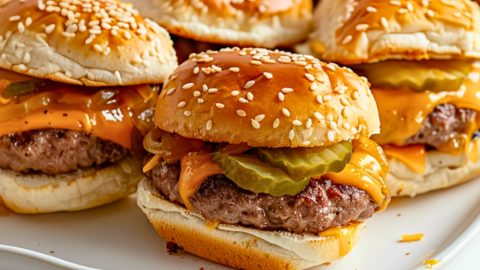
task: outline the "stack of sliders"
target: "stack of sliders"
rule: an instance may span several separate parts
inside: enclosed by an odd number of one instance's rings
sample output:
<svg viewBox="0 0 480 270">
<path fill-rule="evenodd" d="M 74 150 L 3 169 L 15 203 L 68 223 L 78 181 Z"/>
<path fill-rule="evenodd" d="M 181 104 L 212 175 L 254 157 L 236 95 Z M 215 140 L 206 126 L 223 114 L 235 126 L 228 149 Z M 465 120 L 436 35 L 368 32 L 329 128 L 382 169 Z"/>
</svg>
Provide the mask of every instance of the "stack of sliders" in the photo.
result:
<svg viewBox="0 0 480 270">
<path fill-rule="evenodd" d="M 310 29 L 312 13 L 312 0 L 269 0 L 249 1 L 227 0 L 218 1 L 214 0 L 181 1 L 175 0 L 128 0 L 139 10 L 142 15 L 156 21 L 173 35 L 174 43 L 180 63 L 188 59 L 189 53 L 219 49 L 221 45 L 240 46 L 249 46 L 269 48 L 282 47 L 290 47 L 297 43 L 305 40 Z"/>
<path fill-rule="evenodd" d="M 313 57 L 263 49 L 233 49 L 194 54 L 173 72 L 158 98 L 154 119 L 155 128 L 145 137 L 144 146 L 152 155 L 143 168 L 147 176 L 140 184 L 137 195 L 138 204 L 160 235 L 167 241 L 172 242 L 197 255 L 233 267 L 247 269 L 303 269 L 334 260 L 348 253 L 357 240 L 364 221 L 388 205 L 390 196 L 384 180 L 388 170 L 382 149 L 368 137 L 379 131 L 379 120 L 374 99 L 367 83 L 350 70 L 336 65 L 323 63 Z"/>
<path fill-rule="evenodd" d="M 323 0 L 315 12 L 315 31 L 311 34 L 308 47 L 314 55 L 327 60 L 349 65 L 355 70 L 368 78 L 372 85 L 372 91 L 378 104 L 381 123 L 381 133 L 372 138 L 383 146 L 389 159 L 390 171 L 387 181 L 393 195 L 415 195 L 461 183 L 480 175 L 480 163 L 478 159 L 478 131 L 480 122 L 479 67 L 473 62 L 480 57 L 480 17 L 478 5 L 471 0 L 417 0 L 385 1 L 363 0 L 359 1 L 343 0 Z"/>
<path fill-rule="evenodd" d="M 150 128 L 152 111 L 159 85 L 177 65 L 172 43 L 167 32 L 155 23 L 141 18 L 136 10 L 115 0 L 44 1 L 40 0 L 13 1 L 3 1 L 0 11 L 0 197 L 9 209 L 22 213 L 39 213 L 80 210 L 105 204 L 121 198 L 135 191 L 137 183 L 141 178 L 141 159 L 134 158 L 136 143 L 140 138 L 140 150 L 142 137 Z M 158 84 L 154 88 L 148 84 Z"/>
</svg>

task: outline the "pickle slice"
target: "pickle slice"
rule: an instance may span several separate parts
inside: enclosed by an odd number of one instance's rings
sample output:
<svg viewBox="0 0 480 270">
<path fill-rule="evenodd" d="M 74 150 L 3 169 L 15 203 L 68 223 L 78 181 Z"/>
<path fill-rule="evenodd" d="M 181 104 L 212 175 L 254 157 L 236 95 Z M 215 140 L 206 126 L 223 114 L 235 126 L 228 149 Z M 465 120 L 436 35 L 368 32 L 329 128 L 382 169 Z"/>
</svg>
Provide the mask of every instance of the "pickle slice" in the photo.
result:
<svg viewBox="0 0 480 270">
<path fill-rule="evenodd" d="M 43 80 L 38 80 L 34 79 L 36 80 L 30 80 L 10 83 L 3 91 L 2 93 L 3 97 L 7 98 L 11 98 L 11 97 L 24 95 L 32 92 L 36 90 L 37 90 L 45 85 L 45 81 Z"/>
<path fill-rule="evenodd" d="M 428 90 L 435 91 L 456 91 L 460 88 L 471 69 L 471 63 L 467 61 L 437 60 L 432 60 L 428 61 L 388 61 L 377 63 L 357 66 L 356 68 L 361 74 L 366 76 L 373 86 L 378 87 L 388 87 L 406 89 L 418 91 Z"/>
<path fill-rule="evenodd" d="M 311 178 L 307 177 L 298 179 L 290 176 L 280 169 L 273 167 L 268 164 L 264 163 L 252 155 L 248 155 L 244 154 L 240 155 L 230 155 L 216 151 L 213 158 L 217 162 L 224 172 L 224 174 L 241 188 L 257 193 L 265 193 L 274 196 L 295 195 L 301 192 L 308 184 Z"/>
<path fill-rule="evenodd" d="M 327 172 L 340 172 L 350 160 L 352 153 L 352 143 L 349 141 L 344 141 L 333 145 L 325 147 L 299 148 L 258 148 L 257 151 L 258 155 L 261 160 L 270 164 L 283 170 L 293 177 L 309 177 L 316 175 L 323 174 Z"/>
</svg>

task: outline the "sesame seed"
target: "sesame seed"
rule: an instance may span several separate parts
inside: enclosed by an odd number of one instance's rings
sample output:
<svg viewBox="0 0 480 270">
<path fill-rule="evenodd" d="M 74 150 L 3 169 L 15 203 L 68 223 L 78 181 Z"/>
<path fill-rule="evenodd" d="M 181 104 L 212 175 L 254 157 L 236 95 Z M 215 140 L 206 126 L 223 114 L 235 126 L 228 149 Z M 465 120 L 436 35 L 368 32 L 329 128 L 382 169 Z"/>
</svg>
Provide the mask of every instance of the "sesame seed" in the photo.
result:
<svg viewBox="0 0 480 270">
<path fill-rule="evenodd" d="M 290 140 L 293 140 L 295 136 L 295 133 L 293 129 L 292 128 L 289 132 L 288 137 Z"/>
<path fill-rule="evenodd" d="M 357 26 L 356 24 L 355 30 L 358 31 L 366 31 L 369 27 L 369 25 L 367 24 L 358 24 Z"/>
<path fill-rule="evenodd" d="M 23 33 L 25 31 L 25 27 L 23 23 L 21 22 L 19 22 L 17 26 L 18 31 L 21 33 Z"/>
<path fill-rule="evenodd" d="M 45 30 L 45 33 L 49 34 L 53 32 L 56 26 L 55 24 L 51 24 L 47 26 L 46 26 L 44 30 Z"/>
<path fill-rule="evenodd" d="M 320 113 L 318 112 L 314 112 L 314 114 L 315 118 L 319 121 L 321 121 L 325 120 L 324 116 Z"/>
<path fill-rule="evenodd" d="M 261 127 L 259 122 L 254 119 L 251 119 L 251 124 L 253 128 L 258 129 Z"/>
<path fill-rule="evenodd" d="M 299 120 L 296 119 L 292 121 L 292 124 L 295 126 L 302 126 L 302 122 Z"/>
<path fill-rule="evenodd" d="M 332 142 L 334 141 L 335 137 L 335 131 L 331 130 L 327 132 L 327 136 L 329 141 Z"/>
<path fill-rule="evenodd" d="M 291 116 L 290 111 L 286 108 L 282 108 L 282 114 L 283 112 L 284 116 L 289 117 Z"/>
<path fill-rule="evenodd" d="M 226 106 L 225 105 L 221 103 L 217 103 L 215 104 L 217 108 L 222 109 Z"/>
<path fill-rule="evenodd" d="M 172 94 L 173 94 L 176 89 L 175 87 L 173 88 L 169 88 L 171 89 L 167 90 L 166 95 L 168 96 Z"/>
<path fill-rule="evenodd" d="M 242 97 L 240 99 L 239 97 L 239 102 L 245 104 L 250 102 L 246 99 Z"/>
<path fill-rule="evenodd" d="M 213 126 L 212 120 L 208 120 L 206 123 L 206 130 L 209 131 L 212 129 L 212 124 Z"/>
<path fill-rule="evenodd" d="M 275 119 L 272 125 L 273 128 L 275 129 L 279 127 L 280 123 L 280 119 L 276 118 L 278 119 Z"/>
<path fill-rule="evenodd" d="M 15 16 L 10 16 L 9 19 L 10 22 L 19 21 L 21 19 L 20 15 L 13 15 Z"/>
<path fill-rule="evenodd" d="M 305 77 L 310 81 L 312 82 L 315 81 L 315 77 L 310 73 L 305 73 Z"/>
<path fill-rule="evenodd" d="M 177 108 L 182 108 L 186 106 L 186 102 L 184 101 L 182 101 L 177 104 Z"/>
<path fill-rule="evenodd" d="M 243 110 L 237 110 L 236 112 L 238 116 L 243 117 L 245 117 L 247 115 L 245 111 Z"/>
<path fill-rule="evenodd" d="M 306 128 L 310 129 L 312 126 L 313 122 L 311 118 L 308 118 L 306 124 Z"/>
<path fill-rule="evenodd" d="M 194 83 L 186 83 L 188 84 L 184 84 L 182 87 L 182 89 L 186 89 L 184 90 L 192 88 L 194 85 Z"/>
<path fill-rule="evenodd" d="M 254 80 L 250 80 L 249 82 L 248 80 L 244 86 L 245 89 L 248 89 L 252 87 L 255 83 L 255 82 Z"/>
<path fill-rule="evenodd" d="M 263 72 L 263 76 L 268 79 L 272 79 L 273 77 L 272 73 L 267 72 Z"/>
<path fill-rule="evenodd" d="M 259 114 L 261 115 L 257 115 L 254 119 L 259 122 L 260 122 L 265 118 L 265 114 Z"/>
<path fill-rule="evenodd" d="M 342 45 L 345 45 L 351 42 L 353 39 L 352 35 L 349 35 L 345 37 L 342 42 Z"/>
</svg>

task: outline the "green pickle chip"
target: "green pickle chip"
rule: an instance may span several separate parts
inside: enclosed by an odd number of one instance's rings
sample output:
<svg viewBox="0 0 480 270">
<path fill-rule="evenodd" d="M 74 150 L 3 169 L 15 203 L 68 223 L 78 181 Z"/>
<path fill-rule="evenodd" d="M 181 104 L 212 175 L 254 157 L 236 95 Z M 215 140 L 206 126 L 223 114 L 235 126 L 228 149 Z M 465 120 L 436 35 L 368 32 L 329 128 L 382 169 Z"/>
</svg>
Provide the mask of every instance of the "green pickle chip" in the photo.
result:
<svg viewBox="0 0 480 270">
<path fill-rule="evenodd" d="M 360 65 L 353 68 L 368 79 L 374 87 L 391 87 L 397 89 L 407 89 L 417 91 L 421 91 L 428 90 L 436 92 L 441 91 L 456 91 L 460 88 L 471 69 L 471 63 L 467 61 L 437 60 L 419 61 L 404 61 L 393 60 L 370 64 Z"/>
<path fill-rule="evenodd" d="M 274 196 L 295 195 L 301 192 L 308 184 L 310 180 L 310 177 L 298 178 L 293 178 L 282 170 L 271 166 L 271 165 L 264 163 L 254 156 L 245 154 L 239 155 L 230 155 L 219 152 L 214 153 L 214 159 L 224 171 L 224 174 L 241 188 L 257 193 L 265 193 Z"/>
<path fill-rule="evenodd" d="M 340 172 L 350 160 L 352 153 L 352 143 L 349 141 L 344 141 L 330 146 L 324 147 L 296 148 L 260 148 L 256 149 L 258 155 L 261 160 L 270 164 L 275 167 L 280 168 L 293 177 L 300 177 L 300 178 L 323 174 L 327 172 Z"/>
<path fill-rule="evenodd" d="M 240 187 L 247 190 L 257 193 L 266 193 L 274 196 L 295 195 L 301 192 L 308 184 L 312 176 L 326 173 L 327 172 L 340 172 L 350 160 L 352 152 L 352 142 L 345 141 L 326 147 L 296 148 L 258 148 L 254 150 L 257 155 L 251 154 L 234 155 L 218 152 L 214 153 L 214 159 L 222 169 L 225 175 Z"/>
</svg>

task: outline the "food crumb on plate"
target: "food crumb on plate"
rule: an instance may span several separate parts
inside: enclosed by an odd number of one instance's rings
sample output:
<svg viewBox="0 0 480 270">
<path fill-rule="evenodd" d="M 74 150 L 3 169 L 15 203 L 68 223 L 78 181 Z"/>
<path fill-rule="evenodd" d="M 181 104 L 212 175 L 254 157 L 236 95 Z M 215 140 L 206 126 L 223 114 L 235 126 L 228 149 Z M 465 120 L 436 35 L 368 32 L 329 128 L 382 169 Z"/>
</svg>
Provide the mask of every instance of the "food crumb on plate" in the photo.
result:
<svg viewBox="0 0 480 270">
<path fill-rule="evenodd" d="M 401 239 L 398 241 L 402 243 L 405 242 L 414 242 L 422 240 L 424 236 L 424 234 L 420 233 L 416 234 L 406 234 L 402 235 Z"/>
</svg>

